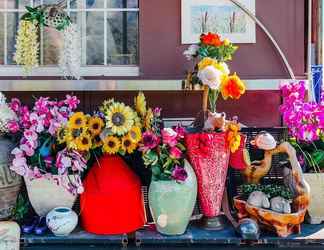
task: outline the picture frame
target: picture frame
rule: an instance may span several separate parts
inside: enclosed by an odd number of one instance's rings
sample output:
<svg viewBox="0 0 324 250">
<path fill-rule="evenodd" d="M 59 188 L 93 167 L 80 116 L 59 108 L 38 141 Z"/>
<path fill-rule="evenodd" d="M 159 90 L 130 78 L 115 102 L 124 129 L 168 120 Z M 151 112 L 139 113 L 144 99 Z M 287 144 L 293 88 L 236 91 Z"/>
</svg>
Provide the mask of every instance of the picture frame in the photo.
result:
<svg viewBox="0 0 324 250">
<path fill-rule="evenodd" d="M 227 38 L 234 43 L 256 43 L 256 24 L 245 12 L 229 0 L 182 0 L 181 5 L 181 36 L 182 44 L 193 44 L 199 42 L 199 38 L 201 33 L 211 32 L 220 34 L 223 38 Z M 250 10 L 254 15 L 256 12 L 255 0 L 239 0 L 239 2 Z"/>
</svg>

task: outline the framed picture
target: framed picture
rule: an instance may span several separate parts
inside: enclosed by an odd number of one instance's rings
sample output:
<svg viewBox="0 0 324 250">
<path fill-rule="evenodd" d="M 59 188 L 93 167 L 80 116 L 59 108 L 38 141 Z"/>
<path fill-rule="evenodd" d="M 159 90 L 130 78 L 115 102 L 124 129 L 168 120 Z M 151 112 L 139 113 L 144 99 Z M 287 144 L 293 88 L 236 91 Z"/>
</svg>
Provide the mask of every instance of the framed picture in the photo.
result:
<svg viewBox="0 0 324 250">
<path fill-rule="evenodd" d="M 256 26 L 254 21 L 241 9 L 229 0 L 182 0 L 182 44 L 191 44 L 199 42 L 200 33 L 212 32 L 220 34 L 221 36 L 229 39 L 234 43 L 256 43 Z M 249 9 L 255 15 L 255 0 L 239 0 L 239 2 Z"/>
</svg>

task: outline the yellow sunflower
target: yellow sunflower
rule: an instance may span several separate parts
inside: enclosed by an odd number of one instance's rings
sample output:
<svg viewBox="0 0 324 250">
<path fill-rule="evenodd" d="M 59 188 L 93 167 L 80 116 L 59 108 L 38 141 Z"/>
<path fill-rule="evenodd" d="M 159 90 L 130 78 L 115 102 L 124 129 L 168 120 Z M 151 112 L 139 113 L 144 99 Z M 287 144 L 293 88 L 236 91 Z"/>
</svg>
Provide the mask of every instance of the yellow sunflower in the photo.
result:
<svg viewBox="0 0 324 250">
<path fill-rule="evenodd" d="M 64 127 L 62 127 L 57 130 L 56 139 L 58 143 L 58 144 L 62 144 L 66 142 L 66 131 Z"/>
<path fill-rule="evenodd" d="M 69 128 L 74 129 L 79 129 L 85 126 L 86 126 L 87 121 L 87 117 L 85 116 L 83 112 L 75 112 L 69 119 L 68 124 Z"/>
<path fill-rule="evenodd" d="M 144 128 L 147 129 L 151 129 L 153 120 L 154 119 L 154 115 L 152 110 L 153 109 L 149 108 L 144 119 Z"/>
<path fill-rule="evenodd" d="M 117 102 L 113 104 L 112 104 L 107 111 L 106 116 L 107 124 L 106 122 L 106 127 L 111 129 L 112 133 L 121 136 L 119 135 L 124 135 L 131 129 L 134 124 L 134 111 L 128 106 L 122 103 Z"/>
<path fill-rule="evenodd" d="M 121 149 L 125 152 L 129 153 L 130 154 L 134 152 L 134 151 L 137 147 L 137 143 L 133 143 L 132 139 L 128 136 L 130 135 L 127 135 L 122 138 L 121 147 Z"/>
<path fill-rule="evenodd" d="M 93 137 L 92 140 L 92 148 L 97 148 L 102 146 L 103 145 L 103 141 L 101 139 L 100 135 L 97 135 Z"/>
<path fill-rule="evenodd" d="M 138 114 L 140 114 L 143 118 L 145 115 L 147 110 L 146 107 L 147 103 L 146 105 L 146 99 L 143 93 L 144 92 L 139 92 L 137 97 L 135 97 L 135 108 Z"/>
<path fill-rule="evenodd" d="M 109 136 L 105 138 L 103 142 L 103 152 L 109 154 L 115 154 L 119 151 L 120 147 L 121 146 L 120 141 L 117 137 L 113 136 Z"/>
<path fill-rule="evenodd" d="M 92 145 L 91 137 L 90 134 L 86 133 L 85 133 L 81 135 L 75 139 L 75 144 L 77 149 L 81 151 L 89 151 Z"/>
<path fill-rule="evenodd" d="M 138 143 L 141 139 L 142 135 L 141 130 L 139 127 L 135 126 L 133 126 L 129 132 L 128 135 L 130 139 L 131 139 L 133 143 Z"/>
<path fill-rule="evenodd" d="M 103 120 L 99 117 L 91 117 L 89 120 L 88 124 L 89 130 L 91 134 L 91 135 L 95 136 L 100 134 L 101 133 L 104 126 L 104 124 Z"/>
</svg>

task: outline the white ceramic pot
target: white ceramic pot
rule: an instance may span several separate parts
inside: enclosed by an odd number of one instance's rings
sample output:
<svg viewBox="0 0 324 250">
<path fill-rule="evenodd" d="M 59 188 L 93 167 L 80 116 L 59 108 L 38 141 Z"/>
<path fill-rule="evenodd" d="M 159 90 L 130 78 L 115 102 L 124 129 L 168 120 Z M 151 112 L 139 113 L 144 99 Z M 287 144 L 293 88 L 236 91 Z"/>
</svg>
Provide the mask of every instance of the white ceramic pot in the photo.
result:
<svg viewBox="0 0 324 250">
<path fill-rule="evenodd" d="M 45 216 L 53 209 L 59 207 L 65 207 L 72 208 L 76 200 L 77 196 L 72 194 L 63 187 L 56 184 L 56 182 L 52 179 L 41 178 L 39 179 L 30 180 L 27 178 L 25 178 L 25 182 L 30 202 L 36 213 L 40 216 Z M 73 180 L 74 176 L 69 176 Z"/>
<path fill-rule="evenodd" d="M 20 228 L 18 224 L 14 222 L 0 222 L 0 249 L 3 250 L 19 250 L 20 248 Z"/>
<path fill-rule="evenodd" d="M 307 221 L 311 224 L 321 224 L 324 220 L 324 208 L 323 204 L 324 196 L 324 173 L 315 173 L 311 174 L 304 174 L 304 176 L 306 180 L 310 185 L 311 189 L 311 199 L 310 204 L 308 210 L 308 216 Z"/>
<path fill-rule="evenodd" d="M 46 223 L 51 232 L 56 236 L 68 236 L 76 227 L 78 223 L 78 217 L 76 213 L 71 209 L 66 207 L 60 207 L 53 209 L 51 212 L 50 211 L 46 217 Z"/>
</svg>

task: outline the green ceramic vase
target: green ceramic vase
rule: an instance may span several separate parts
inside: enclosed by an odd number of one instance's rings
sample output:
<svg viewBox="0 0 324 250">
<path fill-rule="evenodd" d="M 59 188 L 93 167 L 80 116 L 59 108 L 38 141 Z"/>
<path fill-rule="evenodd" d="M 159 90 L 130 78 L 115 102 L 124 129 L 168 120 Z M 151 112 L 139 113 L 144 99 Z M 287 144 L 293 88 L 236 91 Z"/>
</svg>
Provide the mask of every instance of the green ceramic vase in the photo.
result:
<svg viewBox="0 0 324 250">
<path fill-rule="evenodd" d="M 196 201 L 197 195 L 197 183 L 196 176 L 190 164 L 186 160 L 185 164 L 185 168 L 188 174 L 188 177 L 184 183 L 178 183 L 174 180 L 168 181 L 152 181 L 149 190 L 149 203 L 152 215 L 159 233 L 166 235 L 180 235 L 184 234 L 191 218 Z"/>
</svg>

